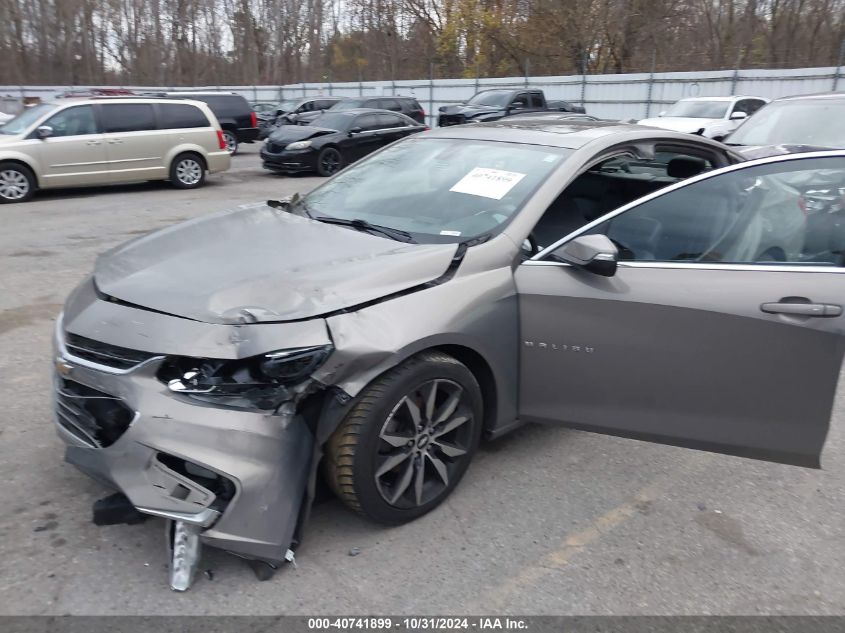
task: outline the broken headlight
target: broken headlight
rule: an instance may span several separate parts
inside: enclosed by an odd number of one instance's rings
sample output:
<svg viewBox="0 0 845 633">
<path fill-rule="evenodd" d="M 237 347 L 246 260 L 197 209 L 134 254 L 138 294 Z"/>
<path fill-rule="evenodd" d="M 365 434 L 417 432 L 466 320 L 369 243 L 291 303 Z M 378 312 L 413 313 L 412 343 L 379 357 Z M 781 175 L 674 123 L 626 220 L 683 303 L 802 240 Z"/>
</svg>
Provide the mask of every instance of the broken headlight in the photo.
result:
<svg viewBox="0 0 845 633">
<path fill-rule="evenodd" d="M 173 392 L 185 395 L 197 400 L 219 405 L 250 409 L 272 410 L 293 397 L 290 388 L 302 382 L 324 362 L 334 347 L 330 345 L 273 351 L 243 359 L 232 360 L 183 357 L 168 357 L 162 364 L 156 376 Z"/>
</svg>

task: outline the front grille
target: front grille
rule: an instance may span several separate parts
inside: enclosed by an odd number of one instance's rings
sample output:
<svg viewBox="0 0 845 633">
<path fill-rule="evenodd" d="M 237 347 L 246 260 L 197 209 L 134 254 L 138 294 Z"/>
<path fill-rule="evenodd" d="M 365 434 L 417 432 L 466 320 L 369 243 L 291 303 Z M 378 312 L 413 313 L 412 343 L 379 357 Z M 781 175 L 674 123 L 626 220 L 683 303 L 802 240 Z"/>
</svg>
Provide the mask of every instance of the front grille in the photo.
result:
<svg viewBox="0 0 845 633">
<path fill-rule="evenodd" d="M 113 368 L 122 370 L 129 369 L 156 356 L 156 354 L 120 347 L 97 341 L 69 333 L 65 333 L 65 346 L 69 353 L 75 357 Z"/>
<path fill-rule="evenodd" d="M 103 448 L 111 445 L 127 430 L 134 416 L 133 412 L 118 398 L 67 379 L 59 379 L 56 388 L 56 411 L 58 423 L 72 435 L 94 448 Z"/>
</svg>

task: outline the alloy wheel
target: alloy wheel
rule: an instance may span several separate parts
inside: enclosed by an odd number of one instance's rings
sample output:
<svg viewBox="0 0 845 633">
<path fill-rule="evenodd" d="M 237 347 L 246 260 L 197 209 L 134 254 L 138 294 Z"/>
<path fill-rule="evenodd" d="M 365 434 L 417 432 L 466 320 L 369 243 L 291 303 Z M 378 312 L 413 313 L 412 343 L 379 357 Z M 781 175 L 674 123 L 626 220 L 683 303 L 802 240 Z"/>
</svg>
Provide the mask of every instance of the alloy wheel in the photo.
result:
<svg viewBox="0 0 845 633">
<path fill-rule="evenodd" d="M 190 186 L 197 184 L 202 179 L 202 166 L 194 159 L 187 158 L 180 161 L 176 168 L 176 177 L 182 184 Z"/>
<path fill-rule="evenodd" d="M 25 198 L 28 194 L 30 190 L 30 184 L 25 174 L 19 171 L 12 169 L 8 169 L 0 172 L 0 196 L 7 200 L 19 200 Z"/>
<path fill-rule="evenodd" d="M 442 494 L 448 487 L 452 476 L 459 468 L 459 464 L 468 457 L 473 438 L 473 413 L 463 388 L 452 380 L 434 379 L 422 384 L 401 398 L 388 416 L 379 434 L 379 450 L 376 457 L 375 482 L 380 495 L 388 504 L 400 508 L 411 508 L 423 506 Z"/>
<path fill-rule="evenodd" d="M 329 149 L 324 151 L 321 157 L 320 163 L 324 173 L 328 174 L 332 174 L 338 171 L 341 166 L 341 155 L 337 150 Z"/>
<path fill-rule="evenodd" d="M 234 134 L 228 131 L 224 131 L 223 135 L 227 151 L 232 154 L 236 153 L 238 142 L 237 144 L 237 139 Z"/>
</svg>

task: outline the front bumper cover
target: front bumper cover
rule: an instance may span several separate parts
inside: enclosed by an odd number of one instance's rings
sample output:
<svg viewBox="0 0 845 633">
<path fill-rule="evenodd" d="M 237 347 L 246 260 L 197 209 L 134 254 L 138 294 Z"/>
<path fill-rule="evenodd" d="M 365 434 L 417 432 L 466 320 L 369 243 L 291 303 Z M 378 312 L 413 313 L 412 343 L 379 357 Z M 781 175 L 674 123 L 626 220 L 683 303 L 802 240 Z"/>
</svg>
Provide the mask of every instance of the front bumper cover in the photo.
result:
<svg viewBox="0 0 845 633">
<path fill-rule="evenodd" d="M 105 443 L 92 441 L 57 414 L 55 420 L 58 434 L 67 446 L 65 460 L 100 482 L 124 494 L 139 511 L 197 527 L 199 541 L 249 559 L 278 563 L 288 559 L 317 458 L 314 439 L 317 420 L 306 420 L 292 400 L 273 412 L 252 411 L 209 405 L 170 391 L 155 375 L 165 356 L 154 355 L 156 349 L 170 349 L 181 355 L 210 356 L 246 357 L 258 349 L 268 350 L 331 342 L 322 319 L 293 324 L 224 326 L 207 324 L 95 300 L 91 288 L 83 284 L 68 302 L 68 311 L 58 320 L 54 338 L 56 372 L 53 409 L 60 407 L 60 400 L 100 391 L 99 397 L 116 400 L 131 413 L 122 435 Z M 110 344 L 133 345 L 151 353 L 148 359 L 128 369 L 118 369 L 87 360 L 64 344 L 66 331 Z M 189 469 L 225 479 L 230 494 L 224 495 L 204 477 L 197 477 L 172 464 L 188 462 Z M 304 384 L 312 391 L 323 386 L 310 378 Z M 178 345 L 172 338 L 180 334 Z M 298 394 L 310 392 L 304 387 Z"/>
</svg>

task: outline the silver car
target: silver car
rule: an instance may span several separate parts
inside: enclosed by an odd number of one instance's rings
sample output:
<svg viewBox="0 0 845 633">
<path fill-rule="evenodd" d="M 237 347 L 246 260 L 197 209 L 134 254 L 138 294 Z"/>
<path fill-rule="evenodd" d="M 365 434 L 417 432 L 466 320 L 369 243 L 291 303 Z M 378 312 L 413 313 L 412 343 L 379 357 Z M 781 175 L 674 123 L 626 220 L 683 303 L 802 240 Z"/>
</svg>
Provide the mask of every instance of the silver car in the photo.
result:
<svg viewBox="0 0 845 633">
<path fill-rule="evenodd" d="M 320 475 L 348 507 L 380 523 L 404 523 L 437 507 L 460 481 L 482 438 L 497 437 L 527 422 L 539 422 L 808 467 L 819 467 L 842 356 L 845 230 L 813 240 L 806 233 L 806 201 L 833 200 L 818 193 L 845 187 L 845 152 L 814 153 L 739 163 L 726 146 L 698 137 L 622 124 L 509 122 L 439 129 L 401 141 L 344 170 L 306 196 L 201 218 L 133 240 L 99 257 L 93 273 L 69 297 L 55 333 L 57 431 L 67 445 L 66 460 L 120 493 L 94 509 L 100 523 L 136 519 L 137 512 L 171 519 L 172 587 L 185 589 L 196 565 L 200 543 L 234 552 L 267 573 L 294 555 Z M 842 215 L 844 207 L 831 202 L 825 213 Z"/>
</svg>

